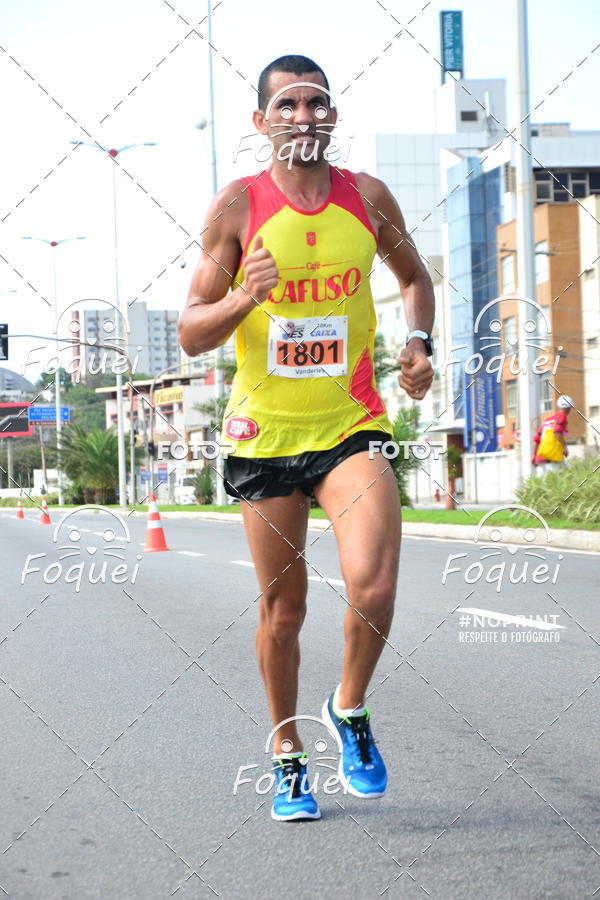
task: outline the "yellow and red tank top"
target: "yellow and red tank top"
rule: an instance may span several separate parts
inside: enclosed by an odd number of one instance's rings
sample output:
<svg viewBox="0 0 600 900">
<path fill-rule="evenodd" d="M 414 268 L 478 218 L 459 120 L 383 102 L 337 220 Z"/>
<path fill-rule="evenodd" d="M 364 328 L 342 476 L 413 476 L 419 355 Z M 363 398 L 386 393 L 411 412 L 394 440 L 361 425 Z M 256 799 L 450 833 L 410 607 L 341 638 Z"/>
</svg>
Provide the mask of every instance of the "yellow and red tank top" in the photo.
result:
<svg viewBox="0 0 600 900">
<path fill-rule="evenodd" d="M 375 384 L 373 360 L 376 317 L 369 279 L 377 246 L 376 236 L 366 213 L 353 172 L 329 166 L 331 186 L 327 200 L 316 210 L 306 211 L 293 205 L 266 171 L 244 178 L 251 207 L 246 245 L 231 289 L 244 280 L 244 260 L 259 235 L 275 260 L 281 278 L 262 305 L 251 310 L 235 331 L 236 372 L 222 422 L 222 437 L 241 457 L 269 457 L 293 455 L 306 451 L 330 449 L 355 432 L 367 429 L 393 431 Z"/>
</svg>

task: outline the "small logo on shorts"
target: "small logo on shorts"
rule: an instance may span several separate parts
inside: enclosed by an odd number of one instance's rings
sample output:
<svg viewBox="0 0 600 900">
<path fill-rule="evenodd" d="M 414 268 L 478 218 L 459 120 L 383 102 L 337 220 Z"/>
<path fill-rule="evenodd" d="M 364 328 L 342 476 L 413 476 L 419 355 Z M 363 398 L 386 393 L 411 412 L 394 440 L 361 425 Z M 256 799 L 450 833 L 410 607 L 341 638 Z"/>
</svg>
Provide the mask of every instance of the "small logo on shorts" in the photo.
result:
<svg viewBox="0 0 600 900">
<path fill-rule="evenodd" d="M 252 418 L 240 416 L 236 416 L 228 419 L 225 429 L 225 434 L 230 438 L 236 440 L 249 440 L 253 438 L 258 434 L 259 428 L 257 423 Z"/>
<path fill-rule="evenodd" d="M 316 233 L 314 232 L 307 232 L 306 235 L 306 240 L 308 245 L 311 246 L 315 246 L 316 244 Z"/>
</svg>

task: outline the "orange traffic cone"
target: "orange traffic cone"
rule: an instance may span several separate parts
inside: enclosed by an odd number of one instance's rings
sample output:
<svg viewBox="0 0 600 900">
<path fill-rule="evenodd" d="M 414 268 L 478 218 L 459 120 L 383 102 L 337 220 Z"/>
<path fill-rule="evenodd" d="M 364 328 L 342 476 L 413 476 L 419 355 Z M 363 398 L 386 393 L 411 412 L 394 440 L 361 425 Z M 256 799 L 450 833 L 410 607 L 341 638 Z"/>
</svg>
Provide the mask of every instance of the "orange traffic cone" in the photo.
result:
<svg viewBox="0 0 600 900">
<path fill-rule="evenodd" d="M 149 497 L 148 519 L 145 552 L 149 552 L 166 551 L 170 549 L 167 546 L 161 522 L 156 496 L 152 493 Z"/>
<path fill-rule="evenodd" d="M 51 520 L 49 514 L 47 503 L 45 497 L 42 500 L 42 511 L 40 515 L 39 522 L 44 525 L 51 525 Z"/>
<path fill-rule="evenodd" d="M 24 515 L 23 506 L 21 500 L 18 500 L 17 509 L 17 519 L 25 519 Z"/>
</svg>

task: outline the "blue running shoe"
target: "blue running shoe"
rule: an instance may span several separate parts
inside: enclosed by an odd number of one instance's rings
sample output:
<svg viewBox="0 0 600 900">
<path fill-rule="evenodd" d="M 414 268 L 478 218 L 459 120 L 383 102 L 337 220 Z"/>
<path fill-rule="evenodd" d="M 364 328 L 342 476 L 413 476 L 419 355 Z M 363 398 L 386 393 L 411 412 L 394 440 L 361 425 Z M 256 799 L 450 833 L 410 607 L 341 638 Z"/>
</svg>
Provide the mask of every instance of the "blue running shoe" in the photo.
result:
<svg viewBox="0 0 600 900">
<path fill-rule="evenodd" d="M 300 756 L 287 756 L 273 759 L 273 771 L 275 776 L 273 806 L 271 814 L 273 819 L 280 821 L 288 821 L 302 819 L 318 819 L 322 816 L 318 805 L 309 788 L 307 770 L 307 758 L 305 754 Z"/>
<path fill-rule="evenodd" d="M 333 710 L 333 693 L 322 708 L 322 717 L 325 724 L 338 733 L 342 743 L 342 751 L 339 767 L 339 775 L 343 786 L 350 794 L 364 798 L 379 798 L 385 793 L 387 785 L 387 771 L 372 734 L 369 720 L 370 714 L 368 708 L 362 715 L 339 717 Z"/>
</svg>

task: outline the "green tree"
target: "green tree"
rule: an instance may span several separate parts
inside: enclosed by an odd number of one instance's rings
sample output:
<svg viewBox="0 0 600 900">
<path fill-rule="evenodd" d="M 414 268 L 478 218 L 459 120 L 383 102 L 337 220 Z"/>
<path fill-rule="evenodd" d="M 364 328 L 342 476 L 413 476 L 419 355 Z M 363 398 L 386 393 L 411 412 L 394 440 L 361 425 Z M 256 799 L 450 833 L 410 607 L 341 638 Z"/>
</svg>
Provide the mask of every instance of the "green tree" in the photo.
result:
<svg viewBox="0 0 600 900">
<path fill-rule="evenodd" d="M 396 355 L 386 346 L 384 337 L 381 333 L 377 332 L 375 336 L 373 365 L 376 383 L 379 388 L 383 380 L 389 375 L 400 371 L 396 359 Z"/>
<path fill-rule="evenodd" d="M 8 476 L 2 473 L 2 486 L 13 488 L 19 486 L 29 487 L 33 482 L 33 470 L 42 468 L 41 454 L 38 437 L 18 437 L 13 440 L 13 479 L 18 484 L 8 483 Z M 56 464 L 56 450 L 53 444 L 44 444 L 46 464 L 47 469 L 54 468 Z M 50 426 L 40 426 L 51 430 L 50 440 L 55 442 L 55 430 Z M 7 462 L 5 457 L 1 462 L 2 467 L 7 471 Z M 6 457 L 6 450 L 4 456 Z"/>
<path fill-rule="evenodd" d="M 446 505 L 446 509 L 456 509 L 456 479 L 459 474 L 461 466 L 463 452 L 459 448 L 452 444 L 448 444 L 446 452 L 447 476 Z"/>
<path fill-rule="evenodd" d="M 37 380 L 34 384 L 36 394 L 42 390 L 54 390 L 55 378 L 54 373 L 42 372 Z M 71 383 L 71 376 L 62 366 L 59 370 L 60 376 L 60 385 L 62 389 L 66 389 Z"/>
<path fill-rule="evenodd" d="M 115 501 L 115 492 L 118 485 L 118 444 L 116 434 L 112 431 L 93 428 L 86 432 L 80 425 L 74 424 L 64 430 L 62 437 L 62 446 L 59 454 L 62 468 L 73 484 L 73 491 L 75 502 L 81 497 L 85 503 L 91 502 L 103 504 Z"/>
<path fill-rule="evenodd" d="M 407 491 L 409 473 L 420 465 L 419 460 L 410 452 L 404 453 L 401 447 L 398 456 L 392 461 L 393 469 L 399 492 L 402 506 L 413 506 Z M 416 407 L 400 409 L 393 423 L 393 430 L 392 434 L 393 440 L 397 442 L 408 441 L 416 441 L 418 433 L 418 411 Z"/>
<path fill-rule="evenodd" d="M 215 487 L 212 468 L 208 465 L 205 465 L 196 476 L 194 484 L 194 490 L 197 502 L 203 505 L 207 505 L 212 504 L 215 491 Z"/>
</svg>

